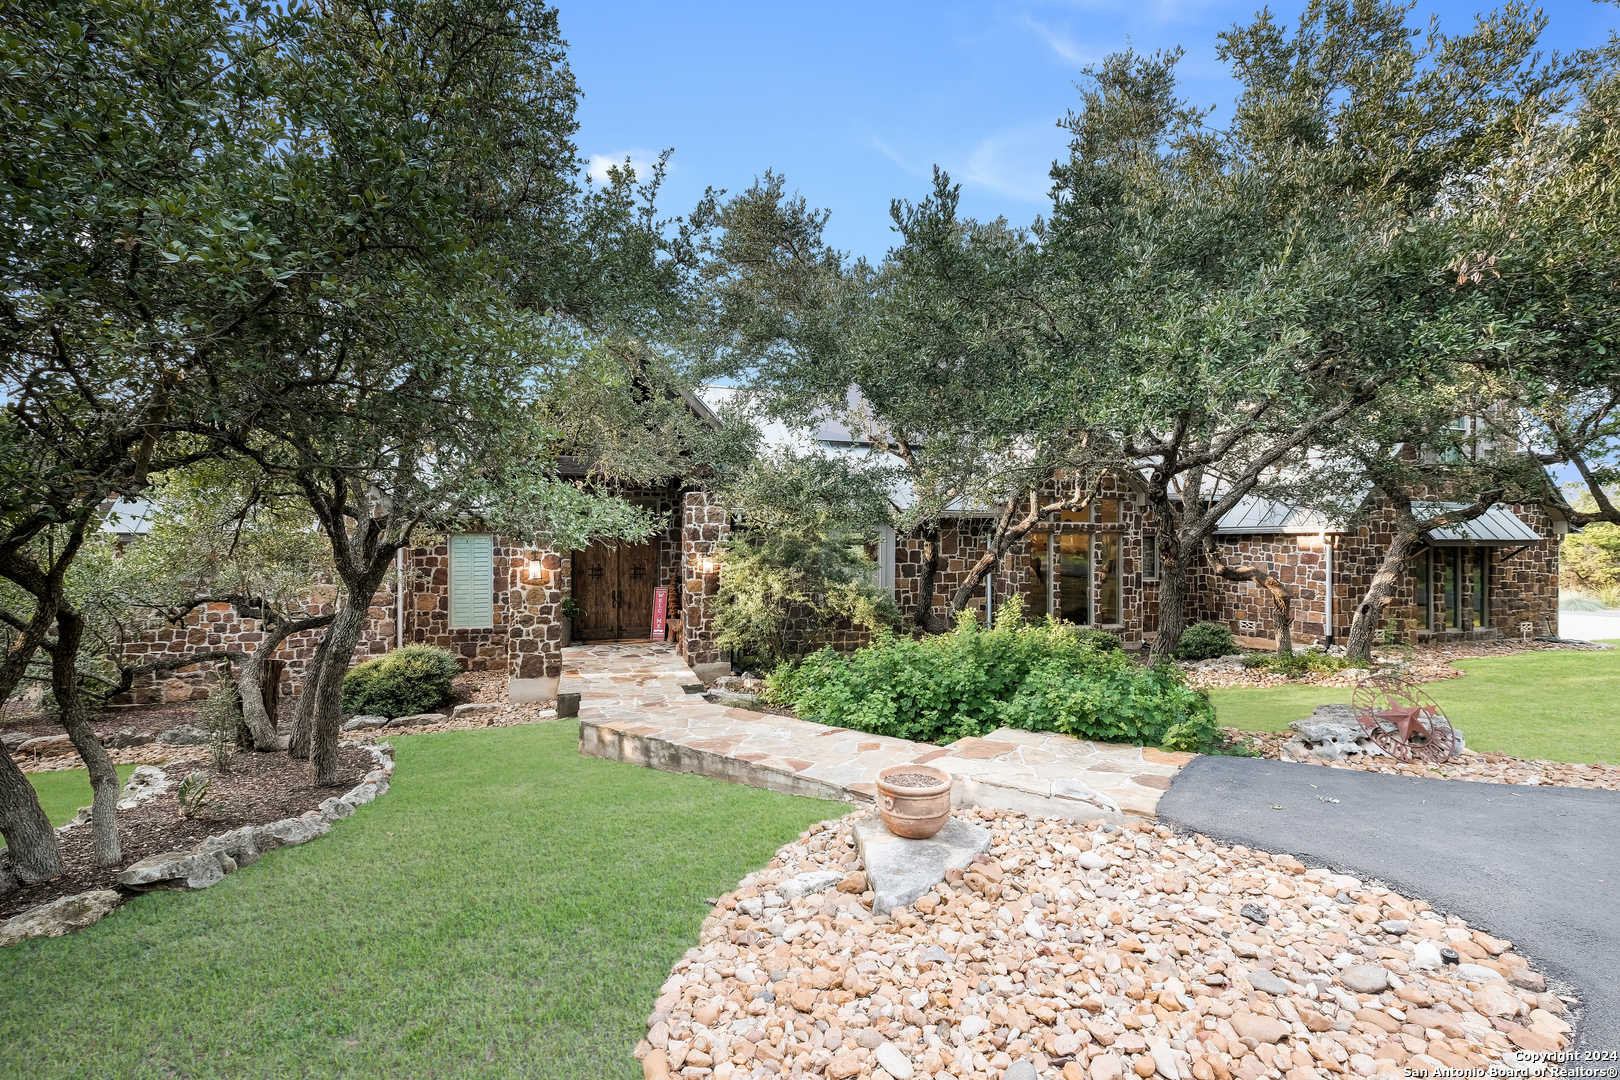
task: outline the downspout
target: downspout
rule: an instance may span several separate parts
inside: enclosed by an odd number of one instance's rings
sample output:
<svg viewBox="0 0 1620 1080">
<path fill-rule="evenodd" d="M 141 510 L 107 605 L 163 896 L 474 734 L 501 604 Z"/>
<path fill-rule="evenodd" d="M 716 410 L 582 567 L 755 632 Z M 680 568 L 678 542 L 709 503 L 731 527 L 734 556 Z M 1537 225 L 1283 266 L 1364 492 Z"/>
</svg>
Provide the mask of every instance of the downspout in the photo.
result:
<svg viewBox="0 0 1620 1080">
<path fill-rule="evenodd" d="M 1326 531 L 1322 535 L 1324 549 L 1326 582 L 1324 626 L 1324 637 L 1325 645 L 1330 646 L 1334 644 L 1334 576 L 1333 543 Z"/>
<path fill-rule="evenodd" d="M 405 644 L 404 618 L 405 614 L 405 550 L 402 546 L 396 553 L 396 648 L 403 648 Z"/>
</svg>

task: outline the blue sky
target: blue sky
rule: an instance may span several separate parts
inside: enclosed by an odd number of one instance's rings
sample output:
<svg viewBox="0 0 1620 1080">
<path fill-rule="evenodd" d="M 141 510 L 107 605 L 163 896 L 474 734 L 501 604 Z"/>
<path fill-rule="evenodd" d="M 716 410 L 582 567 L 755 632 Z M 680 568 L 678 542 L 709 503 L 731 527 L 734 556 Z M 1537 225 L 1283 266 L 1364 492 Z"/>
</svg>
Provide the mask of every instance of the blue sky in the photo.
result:
<svg viewBox="0 0 1620 1080">
<path fill-rule="evenodd" d="M 1215 33 L 1251 16 L 1261 6 L 1251 0 L 1072 0 L 1066 3 L 661 3 L 561 0 L 561 24 L 582 89 L 580 150 L 592 159 L 649 161 L 662 149 L 674 147 L 673 168 L 661 203 L 668 214 L 686 212 L 709 185 L 739 191 L 767 168 L 779 170 L 812 204 L 832 209 L 829 239 L 850 252 L 878 260 L 891 242 L 889 201 L 924 197 L 936 162 L 962 183 L 965 213 L 1026 223 L 1045 210 L 1046 170 L 1067 146 L 1057 122 L 1078 98 L 1073 85 L 1083 67 L 1128 44 L 1143 52 L 1179 44 L 1187 51 L 1181 67 L 1186 95 L 1196 103 L 1218 105 L 1215 122 L 1228 115 L 1235 88 L 1214 56 Z M 1568 49 L 1601 44 L 1620 23 L 1620 7 L 1584 0 L 1549 2 L 1548 48 Z M 1460 33 L 1486 5 L 1455 0 L 1421 0 L 1413 18 L 1438 15 L 1445 30 Z M 1273 5 L 1277 16 L 1290 21 L 1303 1 Z"/>
</svg>

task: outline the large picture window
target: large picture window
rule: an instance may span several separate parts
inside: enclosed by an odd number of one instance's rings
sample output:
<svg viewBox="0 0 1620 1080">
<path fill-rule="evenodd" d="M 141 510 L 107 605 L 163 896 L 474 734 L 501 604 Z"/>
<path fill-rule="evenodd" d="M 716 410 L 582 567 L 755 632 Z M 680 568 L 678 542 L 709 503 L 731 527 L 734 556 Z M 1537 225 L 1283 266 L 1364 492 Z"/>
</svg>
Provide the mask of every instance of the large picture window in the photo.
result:
<svg viewBox="0 0 1620 1080">
<path fill-rule="evenodd" d="M 1432 547 L 1424 552 L 1414 567 L 1414 605 L 1417 610 L 1417 625 L 1420 630 L 1432 630 L 1483 628 L 1489 626 L 1489 570 L 1491 558 L 1490 548 Z"/>
<path fill-rule="evenodd" d="M 449 536 L 449 558 L 450 628 L 485 628 L 494 626 L 494 595 L 493 536 L 488 534 L 462 534 Z"/>
<path fill-rule="evenodd" d="M 1063 621 L 1083 625 L 1117 625 L 1123 623 L 1121 554 L 1123 538 L 1117 533 L 1064 532 L 1031 535 L 1031 595 L 1025 611 L 1035 618 L 1050 612 Z M 1085 512 L 1064 511 L 1063 521 L 1120 522 L 1120 500 L 1099 500 Z"/>
</svg>

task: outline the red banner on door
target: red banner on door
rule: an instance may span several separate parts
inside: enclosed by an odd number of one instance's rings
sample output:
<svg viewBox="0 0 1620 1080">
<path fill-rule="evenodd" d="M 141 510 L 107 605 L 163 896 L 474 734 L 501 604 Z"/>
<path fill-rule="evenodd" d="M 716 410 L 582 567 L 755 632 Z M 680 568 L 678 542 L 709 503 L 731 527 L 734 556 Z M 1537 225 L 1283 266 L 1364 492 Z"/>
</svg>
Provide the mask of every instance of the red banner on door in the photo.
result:
<svg viewBox="0 0 1620 1080">
<path fill-rule="evenodd" d="M 658 641 L 664 640 L 666 632 L 666 612 L 669 590 L 666 586 L 654 589 L 654 598 L 650 639 Z"/>
</svg>

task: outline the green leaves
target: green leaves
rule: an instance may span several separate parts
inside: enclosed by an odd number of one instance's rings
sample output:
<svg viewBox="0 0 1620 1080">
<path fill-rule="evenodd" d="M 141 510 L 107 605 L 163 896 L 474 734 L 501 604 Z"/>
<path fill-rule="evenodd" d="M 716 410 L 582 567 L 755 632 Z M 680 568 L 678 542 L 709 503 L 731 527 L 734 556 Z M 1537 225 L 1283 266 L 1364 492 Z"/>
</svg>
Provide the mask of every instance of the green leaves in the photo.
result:
<svg viewBox="0 0 1620 1080">
<path fill-rule="evenodd" d="M 968 615 L 951 634 L 919 639 L 881 635 L 872 645 L 844 658 L 826 650 L 808 657 L 796 668 L 780 670 L 769 679 L 771 693 L 809 720 L 873 733 L 939 744 L 1006 726 L 1114 742 L 1150 743 L 1183 750 L 1207 747 L 1217 741 L 1213 710 L 1205 696 L 1189 687 L 1172 665 L 1148 669 L 1119 650 L 1118 644 L 1070 626 L 1048 622 L 1031 626 L 1004 617 L 993 630 L 983 630 Z"/>
</svg>

